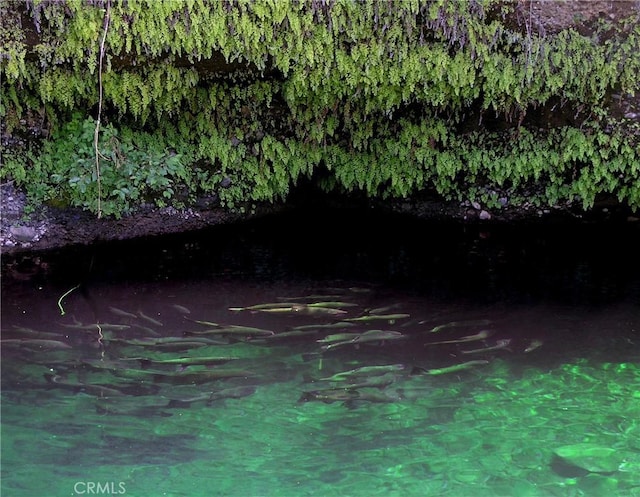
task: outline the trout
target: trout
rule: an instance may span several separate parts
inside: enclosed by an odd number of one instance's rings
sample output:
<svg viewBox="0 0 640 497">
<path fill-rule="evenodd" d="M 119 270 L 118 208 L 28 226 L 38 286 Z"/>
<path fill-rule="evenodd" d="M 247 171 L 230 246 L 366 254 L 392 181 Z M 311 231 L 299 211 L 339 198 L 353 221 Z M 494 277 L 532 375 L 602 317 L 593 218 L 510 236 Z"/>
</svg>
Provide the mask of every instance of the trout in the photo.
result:
<svg viewBox="0 0 640 497">
<path fill-rule="evenodd" d="M 417 370 L 429 375 L 439 375 L 451 373 L 460 371 L 465 370 L 471 368 L 475 366 L 488 364 L 490 362 L 486 360 L 474 360 L 442 368 L 432 369 L 425 370 L 424 368 L 414 368 L 414 373 Z"/>
<path fill-rule="evenodd" d="M 491 336 L 495 332 L 488 330 L 483 330 L 473 335 L 470 335 L 462 337 L 458 339 L 441 341 L 435 342 L 431 342 L 424 344 L 425 346 L 441 344 L 447 344 L 462 343 L 481 340 L 485 339 Z"/>
<path fill-rule="evenodd" d="M 496 342 L 496 345 L 484 348 L 475 349 L 471 350 L 464 350 L 460 352 L 463 354 L 472 354 L 481 353 L 498 350 L 507 348 L 511 341 L 511 339 L 501 339 Z"/>
</svg>

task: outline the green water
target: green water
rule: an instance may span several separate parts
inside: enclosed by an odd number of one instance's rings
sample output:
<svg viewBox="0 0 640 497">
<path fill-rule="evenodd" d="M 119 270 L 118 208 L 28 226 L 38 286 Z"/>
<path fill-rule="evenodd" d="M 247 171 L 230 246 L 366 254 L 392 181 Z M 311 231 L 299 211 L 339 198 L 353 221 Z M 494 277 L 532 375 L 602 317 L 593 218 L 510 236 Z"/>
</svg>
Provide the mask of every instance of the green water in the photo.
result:
<svg viewBox="0 0 640 497">
<path fill-rule="evenodd" d="M 1 343 L 2 431 L 2 497 L 58 497 L 78 495 L 280 497 L 315 496 L 590 497 L 640 497 L 640 234 L 637 226 L 533 227 L 441 226 L 354 212 L 332 214 L 321 210 L 176 238 L 91 247 L 3 262 Z M 231 309 L 266 304 L 266 309 Z"/>
<path fill-rule="evenodd" d="M 4 300 L 2 360 L 2 496 L 126 495 L 131 496 L 515 496 L 640 496 L 640 310 L 629 303 L 591 307 L 552 305 L 474 305 L 467 301 L 445 301 L 361 281 L 309 282 L 255 282 L 226 279 L 188 283 L 151 283 L 132 286 L 102 285 L 94 288 L 91 302 L 73 291 L 62 302 L 66 315 L 61 316 L 55 297 L 31 284 Z M 292 301 L 305 303 L 332 300 L 349 304 L 340 315 L 230 311 L 229 307 Z M 587 449 L 615 449 L 595 458 L 598 464 L 614 464 L 610 471 L 586 469 L 584 460 L 561 461 L 553 451 L 580 442 Z M 371 329 L 396 330 L 401 339 L 367 343 L 348 343 L 322 351 L 322 339 L 337 333 L 359 336 Z M 212 338 L 220 343 L 188 345 L 182 350 L 130 343 L 123 340 L 171 337 L 185 341 L 195 336 Z M 214 328 L 194 321 L 270 329 L 274 336 L 195 335 Z M 223 364 L 178 366 L 161 362 L 170 359 L 214 356 L 234 358 Z M 424 346 L 427 342 L 455 340 L 483 330 L 492 332 L 486 340 Z M 302 326 L 346 323 L 343 328 L 320 328 L 294 336 L 278 336 Z M 399 365 L 389 371 L 331 376 L 363 367 Z M 482 361 L 466 369 L 438 375 L 427 372 L 470 361 Z M 464 354 L 496 343 L 509 338 L 508 348 Z M 229 378 L 211 379 L 206 372 L 240 372 Z M 384 314 L 406 315 L 396 319 L 378 319 Z M 198 372 L 191 381 L 180 376 Z M 113 323 L 128 328 L 109 330 Z M 376 319 L 344 321 L 362 316 Z"/>
</svg>

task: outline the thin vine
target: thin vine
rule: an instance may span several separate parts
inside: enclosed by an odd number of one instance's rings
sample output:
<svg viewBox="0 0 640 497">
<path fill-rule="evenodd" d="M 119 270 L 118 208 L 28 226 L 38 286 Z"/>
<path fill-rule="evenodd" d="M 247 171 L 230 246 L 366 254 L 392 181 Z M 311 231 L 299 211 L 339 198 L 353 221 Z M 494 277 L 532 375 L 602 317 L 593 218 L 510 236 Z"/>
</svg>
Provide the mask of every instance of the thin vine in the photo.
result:
<svg viewBox="0 0 640 497">
<path fill-rule="evenodd" d="M 101 186 L 100 165 L 99 136 L 102 112 L 103 92 L 103 83 L 102 79 L 103 67 L 103 61 L 105 50 L 105 43 L 110 20 L 110 0 L 107 0 L 106 9 L 103 25 L 103 34 L 100 45 L 98 72 L 99 90 L 98 111 L 94 135 L 95 164 L 98 195 L 97 196 L 97 216 L 99 220 L 102 216 L 101 200 L 102 196 Z"/>
</svg>

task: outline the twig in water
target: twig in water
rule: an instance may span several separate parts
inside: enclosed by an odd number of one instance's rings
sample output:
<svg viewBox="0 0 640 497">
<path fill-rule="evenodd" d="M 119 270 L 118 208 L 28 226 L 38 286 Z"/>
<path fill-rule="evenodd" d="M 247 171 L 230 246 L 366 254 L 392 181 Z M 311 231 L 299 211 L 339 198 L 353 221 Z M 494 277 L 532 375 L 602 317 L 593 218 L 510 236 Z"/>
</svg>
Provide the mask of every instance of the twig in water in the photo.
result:
<svg viewBox="0 0 640 497">
<path fill-rule="evenodd" d="M 65 313 L 64 309 L 62 305 L 62 300 L 72 292 L 81 286 L 78 284 L 63 294 L 58 300 L 58 306 L 61 312 L 61 314 L 63 317 Z"/>
</svg>

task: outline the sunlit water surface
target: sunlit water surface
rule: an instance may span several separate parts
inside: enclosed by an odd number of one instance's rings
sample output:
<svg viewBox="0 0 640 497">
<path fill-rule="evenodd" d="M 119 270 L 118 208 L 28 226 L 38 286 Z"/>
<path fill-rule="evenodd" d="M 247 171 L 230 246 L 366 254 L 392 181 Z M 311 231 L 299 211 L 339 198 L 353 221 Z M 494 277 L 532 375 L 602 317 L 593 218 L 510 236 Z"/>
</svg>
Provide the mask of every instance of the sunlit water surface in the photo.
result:
<svg viewBox="0 0 640 497">
<path fill-rule="evenodd" d="M 4 280 L 2 295 L 2 496 L 126 495 L 131 496 L 564 496 L 640 496 L 640 285 L 637 230 L 632 226 L 601 229 L 444 227 L 395 218 L 378 218 L 355 212 L 294 215 L 172 239 L 115 245 L 40 256 L 39 271 L 27 280 L 24 261 L 15 263 Z M 596 248 L 598 239 L 606 239 L 606 249 Z"/>
</svg>

